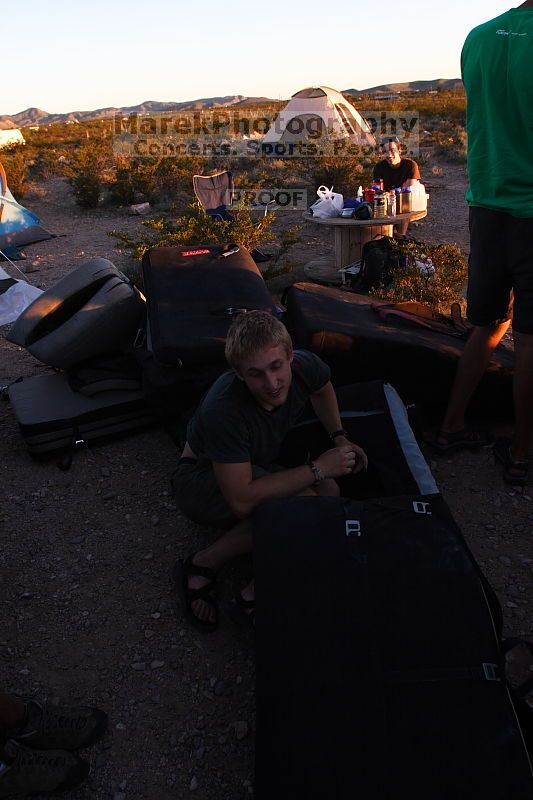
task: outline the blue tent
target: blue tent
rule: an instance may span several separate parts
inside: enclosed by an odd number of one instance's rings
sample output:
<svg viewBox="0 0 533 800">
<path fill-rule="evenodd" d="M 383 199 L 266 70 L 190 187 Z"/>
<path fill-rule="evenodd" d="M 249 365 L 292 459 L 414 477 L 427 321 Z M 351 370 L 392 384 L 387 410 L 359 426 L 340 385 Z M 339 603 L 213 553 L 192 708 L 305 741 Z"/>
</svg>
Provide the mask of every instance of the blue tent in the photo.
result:
<svg viewBox="0 0 533 800">
<path fill-rule="evenodd" d="M 7 180 L 4 168 L 0 165 L 0 254 L 8 252 L 10 258 L 17 257 L 14 249 L 29 244 L 49 239 L 54 236 L 40 226 L 38 217 L 30 211 L 19 204 L 14 198 L 7 185 Z"/>
</svg>

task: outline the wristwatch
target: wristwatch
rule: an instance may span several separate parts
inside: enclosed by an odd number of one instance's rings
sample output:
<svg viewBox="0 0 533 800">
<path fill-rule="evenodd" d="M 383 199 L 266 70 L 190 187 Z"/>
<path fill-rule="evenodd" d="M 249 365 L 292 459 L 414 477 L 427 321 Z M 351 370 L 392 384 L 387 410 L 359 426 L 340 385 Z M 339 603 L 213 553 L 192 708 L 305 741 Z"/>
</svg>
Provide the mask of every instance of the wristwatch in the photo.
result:
<svg viewBox="0 0 533 800">
<path fill-rule="evenodd" d="M 329 434 L 332 441 L 333 441 L 334 443 L 336 438 L 342 436 L 346 438 L 350 438 L 348 436 L 348 432 L 344 429 L 339 429 L 333 432 L 334 433 Z"/>
</svg>

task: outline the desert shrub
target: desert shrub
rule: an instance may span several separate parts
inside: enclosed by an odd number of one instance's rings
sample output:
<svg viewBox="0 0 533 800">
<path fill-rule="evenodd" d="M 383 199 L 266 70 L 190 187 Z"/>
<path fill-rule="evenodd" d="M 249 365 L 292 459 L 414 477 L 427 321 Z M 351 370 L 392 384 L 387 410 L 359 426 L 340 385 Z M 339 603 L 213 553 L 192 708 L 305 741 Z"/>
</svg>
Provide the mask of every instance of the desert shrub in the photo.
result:
<svg viewBox="0 0 533 800">
<path fill-rule="evenodd" d="M 302 226 L 296 225 L 283 230 L 276 236 L 277 247 L 270 261 L 261 264 L 261 271 L 264 278 L 267 282 L 291 271 L 293 267 L 293 263 L 288 256 L 288 251 L 301 240 L 300 233 Z"/>
<path fill-rule="evenodd" d="M 135 191 L 134 171 L 132 167 L 132 160 L 121 156 L 115 157 L 115 165 L 114 174 L 108 185 L 111 200 L 119 205 L 128 205 L 134 203 Z"/>
<path fill-rule="evenodd" d="M 93 208 L 98 205 L 104 177 L 104 172 L 107 160 L 104 152 L 96 144 L 86 144 L 77 151 L 65 165 L 65 171 L 72 187 L 76 203 L 83 208 Z"/>
<path fill-rule="evenodd" d="M 111 201 L 121 205 L 128 205 L 142 199 L 147 199 L 153 191 L 154 187 L 153 173 L 155 168 L 155 162 L 148 160 L 140 160 L 122 156 L 115 156 L 114 163 L 108 183 Z"/>
<path fill-rule="evenodd" d="M 2 150 L 2 163 L 5 169 L 7 176 L 8 186 L 14 197 L 19 198 L 23 196 L 28 187 L 29 170 L 29 166 L 27 154 L 21 147 L 15 147 L 13 148 L 7 148 Z"/>
<path fill-rule="evenodd" d="M 193 174 L 210 173 L 205 159 L 181 157 L 169 157 L 136 159 L 125 156 L 115 156 L 113 172 L 109 182 L 110 197 L 113 202 L 124 205 L 143 200 L 148 200 L 153 203 L 175 204 L 177 200 L 181 202 L 184 194 L 190 195 Z"/>
<path fill-rule="evenodd" d="M 209 169 L 205 172 L 207 165 L 205 159 L 185 157 L 177 157 L 173 158 L 167 157 L 159 160 L 153 171 L 153 186 L 154 200 L 158 202 L 174 202 L 179 195 L 185 193 L 190 194 L 193 174 L 209 174 Z"/>
<path fill-rule="evenodd" d="M 426 304 L 443 313 L 449 313 L 451 302 L 459 302 L 464 305 L 463 292 L 467 277 L 467 260 L 461 249 L 455 244 L 430 245 L 407 240 L 394 242 L 394 247 L 407 258 L 407 267 L 395 271 L 391 284 L 373 291 L 373 295 L 380 299 L 392 302 L 417 301 Z M 435 271 L 432 276 L 424 270 L 424 265 L 429 262 L 434 266 Z"/>
<path fill-rule="evenodd" d="M 460 126 L 456 126 L 451 134 L 442 132 L 438 138 L 438 142 L 435 148 L 434 154 L 443 156 L 449 161 L 456 163 L 465 163 L 467 155 L 467 139 L 466 130 Z"/>
<path fill-rule="evenodd" d="M 65 170 L 64 165 L 67 158 L 66 152 L 62 152 L 54 148 L 40 148 L 36 154 L 31 169 L 32 178 L 39 180 L 47 180 L 53 177 L 64 175 Z"/>
<path fill-rule="evenodd" d="M 346 196 L 355 196 L 359 185 L 364 184 L 364 169 L 359 159 L 350 157 L 332 157 L 316 159 L 312 176 L 312 180 L 316 188 L 321 185 L 329 187 L 333 186 L 335 191 L 341 193 Z"/>
<path fill-rule="evenodd" d="M 163 218 L 148 220 L 143 223 L 147 231 L 136 241 L 123 231 L 111 231 L 109 235 L 113 236 L 119 240 L 120 245 L 133 254 L 139 260 L 149 248 L 164 246 L 175 246 L 226 245 L 236 242 L 251 250 L 275 237 L 270 229 L 274 217 L 270 212 L 256 221 L 247 209 L 238 209 L 234 211 L 234 222 L 219 221 L 207 215 L 197 202 L 189 205 L 178 219 L 170 221 Z"/>
<path fill-rule="evenodd" d="M 411 95 L 404 93 L 393 101 L 388 101 L 385 105 L 375 97 L 367 96 L 360 98 L 357 103 L 358 110 L 367 119 L 376 118 L 379 122 L 382 118 L 401 117 L 403 112 L 414 112 L 418 116 L 421 130 L 431 130 L 434 122 L 437 118 L 449 125 L 457 123 L 464 125 L 466 110 L 466 100 L 464 91 L 438 91 L 436 95 L 422 92 Z M 398 130 L 398 136 L 402 138 L 402 131 Z"/>
</svg>

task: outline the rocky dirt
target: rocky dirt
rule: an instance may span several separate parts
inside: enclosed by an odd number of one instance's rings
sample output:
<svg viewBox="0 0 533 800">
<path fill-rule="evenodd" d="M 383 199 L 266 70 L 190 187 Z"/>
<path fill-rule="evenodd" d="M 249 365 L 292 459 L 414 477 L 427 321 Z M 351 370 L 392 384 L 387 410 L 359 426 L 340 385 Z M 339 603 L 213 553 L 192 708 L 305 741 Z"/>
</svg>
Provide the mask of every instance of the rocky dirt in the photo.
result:
<svg viewBox="0 0 533 800">
<path fill-rule="evenodd" d="M 1 504 L 0 595 L 3 623 L 0 629 L 0 685 L 7 690 L 45 698 L 94 703 L 109 713 L 109 734 L 86 754 L 93 768 L 87 783 L 69 795 L 75 800 L 175 800 L 191 796 L 204 800 L 238 800 L 252 795 L 254 736 L 254 653 L 226 619 L 217 633 L 203 636 L 187 625 L 174 597 L 171 575 L 174 559 L 209 543 L 214 534 L 188 522 L 176 511 L 168 481 L 179 454 L 166 432 L 156 429 L 76 453 L 71 471 L 61 472 L 53 462 L 36 463 L 28 456 L 7 402 L 0 402 L 3 499 Z M 515 491 L 505 485 L 489 451 L 439 458 L 426 452 L 440 487 L 477 558 L 497 592 L 503 607 L 507 635 L 531 635 L 533 616 L 533 487 Z M 117 252 L 107 232 L 116 227 L 136 232 L 142 223 L 123 209 L 78 210 L 62 180 L 54 178 L 26 201 L 47 228 L 62 236 L 27 248 L 28 280 L 44 289 L 90 256 L 106 256 L 123 269 L 131 259 Z M 468 250 L 467 210 L 463 198 L 466 180 L 463 166 L 436 165 L 432 172 L 430 215 L 412 231 L 418 238 L 433 242 L 455 242 Z M 48 370 L 0 335 L 0 384 Z M 304 263 L 333 252 L 330 231 L 307 224 L 294 251 L 294 277 L 301 277 Z M 222 592 L 229 597 L 246 575 L 246 564 L 225 572 Z"/>
</svg>

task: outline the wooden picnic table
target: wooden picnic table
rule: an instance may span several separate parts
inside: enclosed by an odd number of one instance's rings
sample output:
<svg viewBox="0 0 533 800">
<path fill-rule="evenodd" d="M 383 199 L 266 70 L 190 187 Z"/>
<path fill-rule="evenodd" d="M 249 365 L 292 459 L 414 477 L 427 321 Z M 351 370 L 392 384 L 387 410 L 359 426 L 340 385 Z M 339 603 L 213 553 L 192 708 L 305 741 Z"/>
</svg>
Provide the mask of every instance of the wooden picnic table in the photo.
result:
<svg viewBox="0 0 533 800">
<path fill-rule="evenodd" d="M 341 269 L 361 259 L 362 248 L 365 243 L 380 235 L 392 236 L 394 225 L 404 220 L 415 221 L 426 217 L 427 210 L 410 212 L 393 216 L 374 218 L 367 220 L 360 220 L 342 217 L 321 218 L 315 217 L 308 212 L 303 213 L 303 218 L 307 221 L 333 228 L 334 232 L 335 266 L 337 270 Z"/>
</svg>

